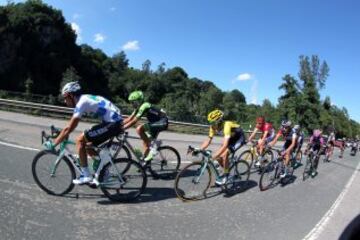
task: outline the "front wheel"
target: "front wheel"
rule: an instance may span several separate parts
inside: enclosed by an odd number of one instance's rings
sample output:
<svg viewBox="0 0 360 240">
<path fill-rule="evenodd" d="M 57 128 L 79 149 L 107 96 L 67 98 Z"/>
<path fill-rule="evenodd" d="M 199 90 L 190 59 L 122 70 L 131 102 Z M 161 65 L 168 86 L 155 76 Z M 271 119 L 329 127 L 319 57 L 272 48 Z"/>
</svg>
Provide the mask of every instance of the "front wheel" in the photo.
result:
<svg viewBox="0 0 360 240">
<path fill-rule="evenodd" d="M 74 187 L 72 181 L 76 176 L 75 171 L 70 161 L 66 157 L 62 157 L 59 161 L 57 161 L 58 155 L 55 151 L 43 150 L 36 155 L 33 160 L 32 165 L 32 173 L 35 183 L 43 190 L 47 193 L 52 195 L 56 195 L 60 196 L 69 193 Z"/>
<path fill-rule="evenodd" d="M 229 193 L 239 192 L 243 190 L 249 179 L 250 173 L 250 167 L 248 163 L 244 160 L 238 160 L 229 170 L 229 174 L 228 179 L 225 185 L 225 190 L 228 194 Z"/>
<path fill-rule="evenodd" d="M 303 181 L 304 181 L 311 175 L 312 171 L 312 164 L 311 160 L 312 156 L 309 155 L 307 158 L 303 173 Z"/>
<path fill-rule="evenodd" d="M 193 200 L 198 200 L 202 198 L 206 197 L 206 193 L 210 186 L 212 177 L 212 174 L 209 166 L 204 166 L 204 162 L 193 162 L 186 166 L 178 173 L 175 179 L 175 183 L 174 187 L 177 197 L 184 201 Z"/>
<path fill-rule="evenodd" d="M 263 191 L 267 190 L 272 187 L 278 175 L 279 168 L 277 163 L 273 161 L 274 162 L 270 162 L 262 171 L 259 183 L 259 187 L 261 191 Z"/>
<path fill-rule="evenodd" d="M 253 166 L 254 156 L 251 151 L 252 150 L 247 150 L 243 152 L 242 152 L 238 158 L 239 159 L 243 160 L 247 162 L 250 168 Z"/>
<path fill-rule="evenodd" d="M 147 182 L 147 178 L 146 174 L 144 170 L 139 163 L 131 159 L 125 158 L 118 158 L 106 164 L 101 171 L 99 177 L 100 187 L 102 191 L 110 200 L 114 201 L 123 202 L 127 202 L 132 201 L 136 199 L 144 192 Z"/>
<path fill-rule="evenodd" d="M 162 146 L 158 148 L 158 152 L 154 157 L 152 161 L 149 169 L 152 175 L 155 177 L 163 179 L 174 179 L 179 169 L 181 162 L 180 155 L 176 149 L 170 146 Z"/>
</svg>

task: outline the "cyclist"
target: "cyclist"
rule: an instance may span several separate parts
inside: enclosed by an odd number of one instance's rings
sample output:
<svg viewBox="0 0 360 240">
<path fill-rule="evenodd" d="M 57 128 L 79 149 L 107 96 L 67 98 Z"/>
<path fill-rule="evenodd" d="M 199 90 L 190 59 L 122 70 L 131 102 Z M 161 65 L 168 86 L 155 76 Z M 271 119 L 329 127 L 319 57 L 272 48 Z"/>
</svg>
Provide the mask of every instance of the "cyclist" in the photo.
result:
<svg viewBox="0 0 360 240">
<path fill-rule="evenodd" d="M 223 175 L 216 180 L 216 185 L 223 185 L 226 183 L 229 173 L 229 162 L 228 158 L 230 153 L 233 152 L 243 145 L 245 144 L 245 135 L 240 125 L 235 122 L 231 121 L 225 121 L 223 117 L 224 117 L 224 113 L 220 110 L 217 109 L 212 111 L 208 114 L 208 121 L 211 125 L 209 131 L 208 139 L 204 141 L 200 148 L 204 150 L 210 145 L 215 134 L 223 130 L 224 136 L 222 146 L 213 154 L 212 159 L 217 160 L 223 169 Z"/>
<path fill-rule="evenodd" d="M 69 135 L 77 126 L 82 116 L 87 116 L 95 118 L 100 118 L 102 122 L 86 130 L 77 137 L 76 142 L 76 148 L 79 155 L 82 173 L 78 179 L 74 179 L 73 183 L 77 185 L 88 183 L 90 183 L 93 179 L 88 168 L 87 155 L 94 156 L 94 157 L 98 154 L 93 150 L 85 148 L 89 144 L 98 145 L 115 136 L 122 132 L 122 119 L 120 110 L 112 103 L 103 97 L 81 93 L 81 88 L 78 82 L 70 82 L 65 84 L 61 92 L 65 102 L 68 107 L 74 107 L 74 111 L 72 117 L 65 128 L 60 133 L 58 137 L 53 141 L 48 141 L 43 144 L 47 149 L 52 150 L 65 139 L 69 136 Z"/>
<path fill-rule="evenodd" d="M 346 139 L 345 137 L 341 139 L 340 140 L 340 145 L 339 143 L 340 153 L 339 158 L 343 158 L 344 151 L 346 147 Z"/>
<path fill-rule="evenodd" d="M 257 132 L 259 131 L 263 132 L 261 137 L 258 141 L 258 145 L 259 153 L 260 156 L 258 160 L 255 165 L 259 167 L 262 163 L 263 159 L 262 155 L 266 144 L 267 144 L 273 140 L 275 136 L 275 131 L 271 123 L 269 123 L 265 121 L 265 117 L 261 116 L 256 118 L 256 124 L 255 128 L 252 133 L 249 137 L 247 142 L 251 142 L 254 137 L 255 137 Z"/>
<path fill-rule="evenodd" d="M 148 121 L 148 122 L 137 127 L 136 130 L 143 142 L 144 151 L 143 156 L 147 156 L 144 159 L 144 165 L 147 165 L 153 158 L 155 153 L 152 151 L 150 151 L 150 144 L 152 139 L 155 139 L 160 132 L 166 130 L 168 127 L 168 118 L 165 112 L 161 108 L 161 110 L 152 105 L 151 103 L 144 101 L 144 96 L 142 91 L 134 91 L 129 95 L 128 99 L 131 103 L 135 110 L 133 112 L 129 117 L 124 120 L 124 129 L 128 129 L 135 124 L 140 120 L 142 116 L 146 116 Z"/>
<path fill-rule="evenodd" d="M 295 152 L 295 154 L 297 163 L 298 165 L 301 159 L 298 159 L 298 153 L 301 152 L 302 144 L 303 146 L 304 137 L 304 133 L 301 129 L 300 125 L 296 124 L 298 125 L 293 126 L 295 127 L 293 128 L 297 135 L 298 136 L 297 141 L 294 152 Z"/>
<path fill-rule="evenodd" d="M 290 158 L 292 152 L 295 148 L 297 140 L 297 136 L 296 132 L 292 127 L 292 122 L 289 120 L 283 120 L 281 124 L 281 127 L 272 142 L 268 143 L 272 148 L 276 143 L 280 137 L 284 137 L 283 138 L 285 142 L 283 146 L 284 164 L 284 170 L 280 177 L 283 178 L 287 176 L 289 172 L 290 171 L 288 166 Z"/>
<path fill-rule="evenodd" d="M 327 140 L 326 146 L 330 149 L 329 150 L 327 161 L 330 161 L 333 154 L 333 152 L 335 144 L 335 135 L 334 131 L 331 131 Z"/>
<path fill-rule="evenodd" d="M 323 151 L 325 142 L 323 136 L 322 138 L 322 134 L 321 130 L 317 129 L 315 129 L 314 131 L 313 129 L 313 134 L 310 139 L 306 150 L 305 153 L 306 155 L 310 148 L 311 149 L 318 155 Z M 315 159 L 313 170 L 314 171 L 310 174 L 314 177 L 316 174 L 317 176 L 317 169 L 319 161 L 319 156 L 317 156 Z"/>
</svg>

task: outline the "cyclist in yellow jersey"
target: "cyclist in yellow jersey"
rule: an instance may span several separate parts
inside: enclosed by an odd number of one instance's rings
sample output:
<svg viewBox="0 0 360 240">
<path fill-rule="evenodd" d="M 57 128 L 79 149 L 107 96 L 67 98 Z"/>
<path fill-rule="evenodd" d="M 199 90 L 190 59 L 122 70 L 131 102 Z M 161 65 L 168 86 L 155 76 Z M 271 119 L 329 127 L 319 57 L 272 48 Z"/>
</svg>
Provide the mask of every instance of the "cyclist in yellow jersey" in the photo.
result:
<svg viewBox="0 0 360 240">
<path fill-rule="evenodd" d="M 223 116 L 224 116 L 223 112 L 217 109 L 213 111 L 208 114 L 208 121 L 211 125 L 209 131 L 209 138 L 203 142 L 200 149 L 204 150 L 210 145 L 215 134 L 223 130 L 224 136 L 223 142 L 221 147 L 213 155 L 211 159 L 218 160 L 219 164 L 223 167 L 224 173 L 219 179 L 216 179 L 216 184 L 221 185 L 226 183 L 229 172 L 229 162 L 228 158 L 230 153 L 233 152 L 245 143 L 245 137 L 244 133 L 239 124 L 235 122 L 231 121 L 224 121 Z"/>
</svg>

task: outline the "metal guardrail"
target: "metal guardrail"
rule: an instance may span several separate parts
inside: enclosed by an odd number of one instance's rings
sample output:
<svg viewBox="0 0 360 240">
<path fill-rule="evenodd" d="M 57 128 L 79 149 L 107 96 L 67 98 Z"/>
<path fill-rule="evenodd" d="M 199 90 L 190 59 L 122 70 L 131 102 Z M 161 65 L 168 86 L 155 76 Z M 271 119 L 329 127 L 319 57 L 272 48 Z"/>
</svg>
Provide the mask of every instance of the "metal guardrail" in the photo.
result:
<svg viewBox="0 0 360 240">
<path fill-rule="evenodd" d="M 17 100 L 12 100 L 0 98 L 0 108 L 5 109 L 12 111 L 17 111 L 15 110 L 20 109 L 26 112 L 35 114 L 39 115 L 43 115 L 53 117 L 58 117 L 63 118 L 67 116 L 71 116 L 73 112 L 73 108 L 57 106 L 48 104 L 42 104 L 38 103 L 21 101 Z M 198 134 L 208 134 L 209 129 L 209 125 L 201 124 L 189 123 L 185 122 L 173 121 L 169 120 L 169 130 L 178 132 Z M 97 122 L 90 118 L 85 118 L 86 121 L 93 122 Z M 244 131 L 248 134 L 252 131 Z M 122 115 L 126 117 L 129 115 Z"/>
</svg>

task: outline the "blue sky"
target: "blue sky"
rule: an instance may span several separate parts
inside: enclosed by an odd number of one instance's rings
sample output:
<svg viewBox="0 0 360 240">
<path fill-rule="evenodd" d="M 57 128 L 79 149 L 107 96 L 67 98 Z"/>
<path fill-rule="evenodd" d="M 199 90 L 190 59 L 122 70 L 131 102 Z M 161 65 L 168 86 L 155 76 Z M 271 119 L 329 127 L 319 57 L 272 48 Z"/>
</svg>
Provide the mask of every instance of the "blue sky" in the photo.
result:
<svg viewBox="0 0 360 240">
<path fill-rule="evenodd" d="M 360 122 L 360 111 L 356 97 L 360 89 L 360 83 L 357 79 L 360 74 L 360 1 L 354 0 L 240 0 L 108 0 L 45 0 L 45 2 L 62 11 L 67 20 L 78 32 L 78 41 L 101 49 L 110 56 L 124 49 L 132 67 L 139 68 L 145 60 L 150 59 L 154 69 L 164 61 L 167 67 L 181 66 L 190 76 L 212 81 L 223 90 L 238 89 L 244 93 L 248 102 L 261 103 L 266 97 L 275 104 L 282 93 L 278 88 L 285 73 L 297 76 L 299 68 L 299 55 L 309 55 L 316 54 L 330 66 L 330 75 L 326 83 L 326 88 L 321 91 L 321 97 L 330 96 L 333 103 L 340 107 L 347 107 L 350 117 Z M 1 0 L 2 5 L 7 1 Z"/>
</svg>

